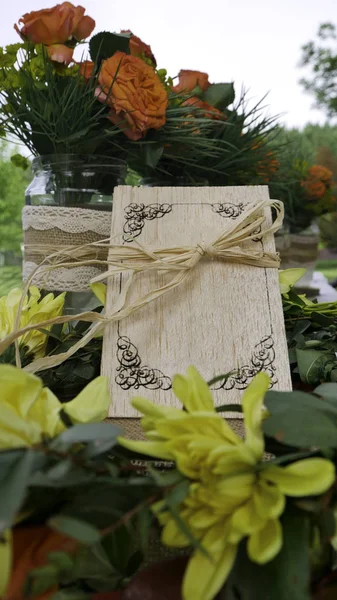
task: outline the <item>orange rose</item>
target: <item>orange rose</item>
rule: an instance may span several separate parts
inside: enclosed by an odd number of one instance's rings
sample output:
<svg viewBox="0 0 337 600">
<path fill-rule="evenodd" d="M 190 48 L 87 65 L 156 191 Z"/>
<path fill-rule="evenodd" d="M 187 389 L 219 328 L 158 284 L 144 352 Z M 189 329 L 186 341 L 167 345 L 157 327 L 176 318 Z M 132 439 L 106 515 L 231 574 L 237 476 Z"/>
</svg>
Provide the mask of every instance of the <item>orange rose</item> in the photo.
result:
<svg viewBox="0 0 337 600">
<path fill-rule="evenodd" d="M 14 27 L 21 37 L 36 44 L 43 44 L 49 47 L 57 44 L 58 50 L 48 49 L 49 55 L 53 61 L 70 63 L 71 57 L 69 61 L 70 50 L 72 58 L 72 50 L 66 46 L 62 48 L 62 44 L 73 38 L 78 41 L 83 40 L 91 34 L 95 26 L 95 22 L 91 17 L 84 15 L 86 9 L 81 6 L 76 7 L 68 1 L 49 9 L 44 9 L 24 14 L 18 22 L 22 24 L 21 31 L 16 23 Z"/>
<path fill-rule="evenodd" d="M 80 65 L 80 74 L 88 81 L 91 77 L 95 67 L 95 63 L 91 61 L 85 60 L 80 63 L 76 63 Z"/>
<path fill-rule="evenodd" d="M 202 117 L 210 119 L 221 120 L 226 120 L 226 115 L 219 110 L 207 103 L 203 101 L 196 97 L 192 97 L 185 100 L 182 104 L 182 106 L 192 106 L 201 111 Z"/>
<path fill-rule="evenodd" d="M 102 62 L 98 80 L 100 86 L 95 92 L 100 101 L 107 104 L 111 109 L 109 117 L 112 122 L 120 127 L 129 139 L 137 140 L 145 136 L 149 129 L 160 129 L 166 123 L 166 111 L 168 103 L 167 93 L 159 78 L 153 68 L 137 57 L 120 52 L 116 52 L 112 57 Z"/>
<path fill-rule="evenodd" d="M 132 34 L 131 30 L 122 30 L 121 33 L 131 34 L 129 45 L 131 55 L 141 58 L 143 55 L 147 58 L 151 60 L 155 67 L 156 65 L 156 60 L 153 54 L 150 46 L 146 44 L 138 37 Z"/>
<path fill-rule="evenodd" d="M 187 93 L 193 91 L 197 86 L 201 88 L 202 91 L 206 91 L 211 84 L 208 79 L 208 74 L 196 71 L 188 70 L 181 70 L 178 75 L 179 79 L 179 84 L 172 88 L 174 92 L 179 93 Z"/>
<path fill-rule="evenodd" d="M 18 527 L 13 530 L 13 562 L 10 582 L 3 600 L 24 600 L 23 589 L 25 581 L 31 570 L 44 566 L 48 561 L 48 554 L 57 551 L 70 552 L 74 552 L 78 543 L 62 534 L 56 532 L 45 526 L 35 526 L 30 527 Z M 56 591 L 54 586 L 54 588 L 44 593 L 34 600 L 46 600 Z"/>
</svg>

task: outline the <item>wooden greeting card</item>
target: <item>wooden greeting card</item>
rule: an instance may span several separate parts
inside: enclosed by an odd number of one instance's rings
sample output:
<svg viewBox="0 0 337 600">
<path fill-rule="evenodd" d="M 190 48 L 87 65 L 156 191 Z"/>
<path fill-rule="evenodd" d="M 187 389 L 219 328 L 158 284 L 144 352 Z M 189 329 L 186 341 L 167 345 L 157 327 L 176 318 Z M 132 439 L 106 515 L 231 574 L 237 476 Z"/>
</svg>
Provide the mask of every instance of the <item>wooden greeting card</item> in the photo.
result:
<svg viewBox="0 0 337 600">
<path fill-rule="evenodd" d="M 104 337 L 102 373 L 108 376 L 112 400 L 109 417 L 138 417 L 130 402 L 133 396 L 141 395 L 158 404 L 180 406 L 171 389 L 174 373 L 185 373 L 188 365 L 194 365 L 207 381 L 221 374 L 230 374 L 227 378 L 214 384 L 212 388 L 216 404 L 230 404 L 239 402 L 243 392 L 258 372 L 263 371 L 269 374 L 271 389 L 291 390 L 291 382 L 277 269 L 215 259 L 201 260 L 181 284 L 122 320 L 108 325 Z M 208 247 L 217 237 L 228 229 L 250 209 L 269 197 L 267 186 L 246 187 L 154 188 L 121 186 L 115 190 L 112 217 L 112 244 L 145 248 L 150 251 L 178 247 Z M 171 272 L 151 270 L 136 274 L 129 291 L 129 303 L 141 298 L 152 290 L 165 285 L 175 274 Z M 107 315 L 121 295 L 131 275 L 125 272 L 108 277 Z M 268 233 L 261 238 L 261 228 L 256 228 L 255 238 L 243 243 L 245 251 L 275 253 L 273 234 Z M 265 223 L 271 225 L 271 208 L 263 209 Z"/>
</svg>

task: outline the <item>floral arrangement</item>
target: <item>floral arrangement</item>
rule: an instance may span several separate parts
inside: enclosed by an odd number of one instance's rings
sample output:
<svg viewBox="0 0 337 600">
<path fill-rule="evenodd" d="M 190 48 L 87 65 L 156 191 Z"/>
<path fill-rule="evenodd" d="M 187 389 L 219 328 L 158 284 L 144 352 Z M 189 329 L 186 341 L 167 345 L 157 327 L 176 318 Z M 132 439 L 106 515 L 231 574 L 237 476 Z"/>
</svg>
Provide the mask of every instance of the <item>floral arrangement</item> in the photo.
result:
<svg viewBox="0 0 337 600">
<path fill-rule="evenodd" d="M 117 427 L 109 423 L 99 423 L 105 416 L 110 400 L 104 377 L 96 379 L 72 402 L 62 405 L 38 378 L 12 366 L 0 365 L 1 391 L 0 436 L 1 484 L 1 559 L 0 594 L 6 600 L 29 598 L 105 599 L 160 598 L 164 588 L 170 597 L 188 600 L 212 600 L 216 598 L 247 600 L 252 597 L 301 600 L 320 599 L 323 592 L 336 593 L 333 553 L 335 544 L 335 473 L 337 434 L 335 400 L 337 396 L 336 384 L 321 385 L 312 395 L 268 391 L 269 377 L 261 372 L 244 392 L 242 405 L 245 433 L 237 434 L 225 418 L 228 407 L 214 407 L 210 388 L 194 368 L 189 368 L 186 376 L 176 375 L 172 387 L 184 410 L 156 406 L 142 398 L 134 398 L 133 405 L 144 415 L 141 423 L 147 440 L 138 442 L 125 439 Z M 157 562 L 160 536 L 163 551 L 185 549 L 186 556 L 144 569 L 144 564 L 149 565 L 151 549 L 155 543 Z"/>
<path fill-rule="evenodd" d="M 303 294 L 297 294 L 293 287 L 297 280 L 303 276 L 305 269 L 290 269 L 280 273 L 283 305 L 293 385 L 295 388 L 309 391 L 321 383 L 337 381 L 337 301 L 318 303 L 310 300 Z"/>
<path fill-rule="evenodd" d="M 289 228 L 291 233 L 296 233 L 309 227 L 314 219 L 320 216 L 336 210 L 336 198 L 334 194 L 333 187 L 332 172 L 324 166 L 318 165 L 310 165 L 307 161 L 302 158 L 295 157 L 294 148 L 286 148 L 281 155 L 279 168 L 271 181 L 270 187 L 272 196 L 274 194 L 283 201 L 285 208 L 285 223 Z"/>
<path fill-rule="evenodd" d="M 262 108 L 260 104 L 248 110 L 243 96 L 236 104 L 233 83 L 210 83 L 207 74 L 194 71 L 181 71 L 177 83 L 168 76 L 166 70 L 157 68 L 155 57 L 150 47 L 128 30 L 119 33 L 101 32 L 90 38 L 88 57 L 84 49 L 79 61 L 77 55 L 86 40 L 93 32 L 95 25 L 93 18 L 85 14 L 85 8 L 64 2 L 51 8 L 25 13 L 14 27 L 22 41 L 0 49 L 0 135 L 18 139 L 36 156 L 62 155 L 72 153 L 78 156 L 90 155 L 127 160 L 129 167 L 141 176 L 164 180 L 208 182 L 212 185 L 242 183 L 249 173 L 257 183 L 266 181 L 266 164 L 270 163 L 269 135 L 274 127 L 274 119 L 262 118 Z M 270 172 L 276 168 L 274 161 Z"/>
</svg>

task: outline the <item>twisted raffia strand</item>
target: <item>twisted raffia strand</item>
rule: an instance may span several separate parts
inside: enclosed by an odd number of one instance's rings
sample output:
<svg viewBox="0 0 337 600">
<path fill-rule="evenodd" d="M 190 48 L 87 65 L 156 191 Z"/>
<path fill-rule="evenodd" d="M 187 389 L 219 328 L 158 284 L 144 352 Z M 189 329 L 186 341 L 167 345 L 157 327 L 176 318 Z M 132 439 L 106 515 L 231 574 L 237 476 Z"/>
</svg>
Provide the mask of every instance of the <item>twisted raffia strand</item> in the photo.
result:
<svg viewBox="0 0 337 600">
<path fill-rule="evenodd" d="M 134 245 L 123 246 L 115 245 L 106 245 L 109 249 L 108 264 L 109 270 L 91 281 L 96 282 L 127 271 L 132 273 L 108 315 L 100 315 L 94 312 L 87 312 L 77 315 L 57 317 L 38 324 L 40 329 L 54 324 L 81 320 L 95 323 L 81 340 L 66 352 L 56 355 L 38 359 L 26 366 L 25 370 L 33 373 L 59 365 L 88 343 L 96 335 L 103 331 L 107 324 L 122 320 L 141 308 L 182 284 L 203 257 L 265 268 L 279 268 L 280 264 L 279 254 L 245 249 L 243 244 L 276 232 L 282 225 L 284 213 L 283 203 L 276 200 L 264 200 L 253 206 L 248 207 L 237 220 L 210 244 L 202 242 L 194 246 L 186 246 L 157 249 L 146 248 L 134 240 Z M 178 272 L 168 283 L 149 292 L 140 298 L 127 305 L 127 298 L 134 276 L 139 273 L 152 271 Z M 37 327 L 33 324 L 14 331 L 0 342 L 0 355 L 18 338 L 28 331 Z M 45 267 L 46 271 L 59 267 L 70 267 L 91 263 L 93 259 L 67 263 L 62 262 L 62 250 L 54 255 L 56 264 L 51 264 L 52 257 L 48 256 L 49 265 Z M 263 228 L 266 218 L 260 213 L 266 208 L 275 209 L 276 217 L 271 226 Z M 65 253 L 68 258 L 72 250 L 68 247 Z M 97 243 L 85 245 L 97 248 Z M 81 259 L 85 253 L 80 252 Z M 78 258 L 80 253 L 75 253 Z"/>
</svg>

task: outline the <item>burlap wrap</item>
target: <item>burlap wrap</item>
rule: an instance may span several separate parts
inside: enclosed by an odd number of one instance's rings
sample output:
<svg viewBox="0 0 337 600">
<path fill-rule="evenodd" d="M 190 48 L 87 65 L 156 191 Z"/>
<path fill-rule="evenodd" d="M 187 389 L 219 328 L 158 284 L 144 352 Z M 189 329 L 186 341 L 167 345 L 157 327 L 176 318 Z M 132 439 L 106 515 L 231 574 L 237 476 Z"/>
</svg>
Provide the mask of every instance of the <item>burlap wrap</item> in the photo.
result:
<svg viewBox="0 0 337 600">
<path fill-rule="evenodd" d="M 111 212 L 79 208 L 36 206 L 26 206 L 23 210 L 24 253 L 23 276 L 24 281 L 51 255 L 61 250 L 94 243 L 110 237 L 111 223 Z M 95 266 L 83 266 L 71 268 L 60 268 L 51 272 L 43 268 L 36 270 L 31 284 L 50 290 L 74 292 L 87 291 L 90 280 L 102 273 L 106 267 L 97 265 Z M 103 261 L 107 260 L 107 249 L 103 248 L 96 251 L 96 257 Z"/>
</svg>

